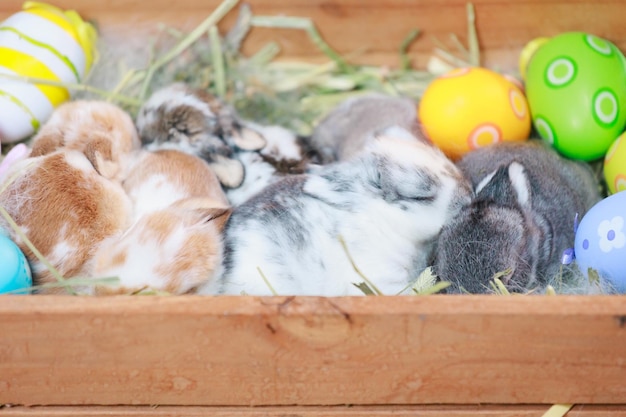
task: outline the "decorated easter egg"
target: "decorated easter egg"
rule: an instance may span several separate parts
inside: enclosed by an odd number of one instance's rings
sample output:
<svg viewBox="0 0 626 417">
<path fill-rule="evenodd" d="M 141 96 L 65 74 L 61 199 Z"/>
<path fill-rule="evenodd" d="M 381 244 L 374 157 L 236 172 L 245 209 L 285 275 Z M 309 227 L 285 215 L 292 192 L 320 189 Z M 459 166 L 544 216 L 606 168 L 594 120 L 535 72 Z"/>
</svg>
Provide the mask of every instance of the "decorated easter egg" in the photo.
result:
<svg viewBox="0 0 626 417">
<path fill-rule="evenodd" d="M 418 112 L 423 129 L 428 138 L 450 158 L 457 159 L 471 150 L 502 141 L 522 141 L 528 138 L 531 126 L 529 109 L 525 96 L 518 86 L 500 74 L 484 68 L 459 68 L 451 71 L 433 80 L 426 89 L 420 102 Z"/>
<path fill-rule="evenodd" d="M 521 76 L 524 81 L 526 80 L 526 74 L 529 60 L 539 48 L 544 44 L 549 41 L 550 38 L 544 37 L 533 39 L 533 40 L 527 43 L 520 53 L 519 62 L 519 72 Z"/>
<path fill-rule="evenodd" d="M 602 200 L 591 208 L 584 216 L 578 226 L 575 239 L 575 250 L 576 262 L 583 273 L 587 273 L 590 267 L 602 277 L 611 283 L 620 292 L 626 292 L 626 192 L 619 192 Z"/>
<path fill-rule="evenodd" d="M 28 288 L 32 286 L 31 272 L 25 257 L 19 248 L 11 239 L 0 233 L 0 294 L 12 291 Z"/>
<path fill-rule="evenodd" d="M 551 144 L 562 154 L 571 158 L 590 161 L 603 157 L 614 140 L 623 130 L 626 124 L 626 61 L 622 53 L 610 42 L 594 35 L 578 32 L 569 32 L 557 36 L 544 43 L 536 50 L 528 63 L 526 78 L 526 93 L 530 107 L 533 123 L 540 136 Z"/>
<path fill-rule="evenodd" d="M 606 183 L 610 193 L 613 194 L 617 192 L 626 190 L 626 133 L 622 133 L 612 144 L 606 154 L 604 160 L 604 170 L 603 172 Z"/>
<path fill-rule="evenodd" d="M 88 72 L 94 59 L 96 35 L 95 29 L 90 24 L 86 23 L 73 11 L 64 11 L 42 3 L 34 2 L 25 2 L 22 11 L 12 15 L 0 24 L 0 142 L 10 143 L 24 139 L 34 133 L 42 123 L 46 121 L 55 107 L 70 98 L 70 91 L 57 85 L 80 83 Z M 34 79 L 41 79 L 58 84 L 54 85 L 34 83 Z M 28 77 L 32 82 L 20 81 L 17 77 Z"/>
</svg>

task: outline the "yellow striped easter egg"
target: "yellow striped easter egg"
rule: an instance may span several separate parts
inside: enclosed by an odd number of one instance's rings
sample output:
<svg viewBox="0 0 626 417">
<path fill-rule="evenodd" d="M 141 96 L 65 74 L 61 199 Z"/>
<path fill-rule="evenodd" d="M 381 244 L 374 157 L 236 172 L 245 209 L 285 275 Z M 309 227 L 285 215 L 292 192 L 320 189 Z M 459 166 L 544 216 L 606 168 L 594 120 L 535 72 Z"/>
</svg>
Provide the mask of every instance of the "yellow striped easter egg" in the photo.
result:
<svg viewBox="0 0 626 417">
<path fill-rule="evenodd" d="M 55 107 L 70 98 L 70 92 L 57 84 L 75 84 L 82 81 L 90 69 L 94 59 L 97 36 L 93 26 L 83 21 L 75 11 L 64 11 L 48 4 L 36 2 L 26 2 L 23 6 L 23 10 L 12 15 L 0 24 L 0 142 L 11 143 L 25 139 L 37 131 L 38 127 L 48 119 Z M 30 79 L 46 79 L 58 85 L 39 84 L 17 79 L 17 77 L 26 77 Z"/>
</svg>

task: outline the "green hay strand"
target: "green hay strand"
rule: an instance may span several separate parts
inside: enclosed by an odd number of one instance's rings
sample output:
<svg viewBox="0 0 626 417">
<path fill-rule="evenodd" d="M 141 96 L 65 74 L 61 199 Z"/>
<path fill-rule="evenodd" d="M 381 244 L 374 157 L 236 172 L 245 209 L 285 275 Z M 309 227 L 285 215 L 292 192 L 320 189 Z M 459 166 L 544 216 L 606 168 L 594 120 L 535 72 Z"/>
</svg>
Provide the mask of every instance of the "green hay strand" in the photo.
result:
<svg viewBox="0 0 626 417">
<path fill-rule="evenodd" d="M 368 277 L 359 269 L 354 260 L 351 254 L 343 237 L 339 235 L 338 239 L 351 265 L 354 270 L 364 281 L 364 283 L 354 284 L 358 288 L 362 290 L 363 285 L 369 287 L 369 292 L 370 292 L 376 295 L 384 295 Z"/>
<path fill-rule="evenodd" d="M 257 266 L 257 270 L 259 273 L 264 282 L 270 290 L 270 292 L 273 294 L 271 295 L 277 296 L 278 294 L 268 279 L 262 271 L 260 267 Z"/>
</svg>

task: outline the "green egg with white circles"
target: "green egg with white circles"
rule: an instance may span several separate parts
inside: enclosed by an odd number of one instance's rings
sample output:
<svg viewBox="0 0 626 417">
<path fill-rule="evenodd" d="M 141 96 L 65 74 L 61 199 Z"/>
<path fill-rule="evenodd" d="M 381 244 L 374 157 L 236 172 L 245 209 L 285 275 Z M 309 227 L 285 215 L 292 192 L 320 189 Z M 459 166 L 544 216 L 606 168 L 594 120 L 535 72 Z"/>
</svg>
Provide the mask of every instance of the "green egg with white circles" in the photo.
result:
<svg viewBox="0 0 626 417">
<path fill-rule="evenodd" d="M 589 161 L 598 159 L 604 156 L 614 140 L 620 135 L 626 125 L 626 60 L 620 50 L 610 41 L 591 34 L 579 32 L 567 32 L 554 37 L 538 48 L 528 63 L 526 82 L 526 92 L 534 126 L 540 136 L 566 157 Z"/>
</svg>

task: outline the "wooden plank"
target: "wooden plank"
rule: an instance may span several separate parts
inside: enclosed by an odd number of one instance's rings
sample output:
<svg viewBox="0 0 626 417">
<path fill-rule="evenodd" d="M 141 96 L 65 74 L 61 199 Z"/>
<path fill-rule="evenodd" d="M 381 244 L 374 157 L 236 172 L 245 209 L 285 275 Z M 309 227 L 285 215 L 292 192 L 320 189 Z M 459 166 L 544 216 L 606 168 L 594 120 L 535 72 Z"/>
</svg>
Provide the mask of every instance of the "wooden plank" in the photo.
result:
<svg viewBox="0 0 626 417">
<path fill-rule="evenodd" d="M 455 33 L 465 42 L 467 30 L 465 0 L 424 0 L 417 2 L 408 0 L 366 1 L 351 0 L 337 1 L 287 1 L 249 0 L 256 15 L 288 15 L 312 18 L 327 41 L 340 52 L 346 54 L 362 50 L 362 54 L 353 60 L 358 63 L 396 66 L 398 62 L 398 47 L 406 35 L 415 27 L 419 27 L 424 33 L 409 49 L 415 67 L 424 67 L 435 45 L 431 38 L 436 37 L 452 48 L 449 35 Z M 485 65 L 510 70 L 517 68 L 517 59 L 522 47 L 530 40 L 539 36 L 550 36 L 569 30 L 583 30 L 613 40 L 622 50 L 626 49 L 626 27 L 621 18 L 626 14 L 626 3 L 619 0 L 576 1 L 502 0 L 475 0 L 477 23 Z M 175 27 L 189 29 L 205 18 L 220 1 L 179 0 L 174 13 L 168 0 L 154 0 L 148 8 L 144 3 L 121 0 L 78 2 L 74 0 L 58 0 L 55 4 L 65 8 L 75 8 L 84 16 L 97 22 L 105 39 L 121 43 L 134 41 L 145 46 L 147 36 L 154 35 L 159 23 Z M 244 45 L 244 52 L 249 54 L 258 50 L 269 41 L 276 41 L 282 46 L 283 57 L 318 61 L 324 59 L 302 31 L 256 28 Z M 4 0 L 0 5 L 0 18 L 18 10 L 23 0 Z M 237 14 L 232 12 L 221 25 L 224 30 L 231 26 Z"/>
<path fill-rule="evenodd" d="M 0 410 L 3 417 L 49 417 L 72 416 L 97 417 L 196 417 L 204 416 L 225 417 L 356 417 L 473 417 L 481 416 L 488 417 L 540 417 L 550 407 L 546 405 L 526 405 L 522 406 L 364 406 L 305 407 L 294 406 L 278 407 L 139 407 L 119 406 L 103 407 L 99 406 L 81 407 L 14 407 Z M 584 417 L 626 417 L 626 406 L 606 406 L 576 405 L 567 416 Z"/>
<path fill-rule="evenodd" d="M 617 296 L 595 297 L 521 297 L 469 296 L 319 298 L 315 297 L 116 297 L 99 299 L 62 296 L 10 297 L 0 299 L 0 403 L 35 405 L 150 405 L 209 405 L 468 404 L 550 404 L 555 403 L 626 404 L 626 298 Z"/>
</svg>

